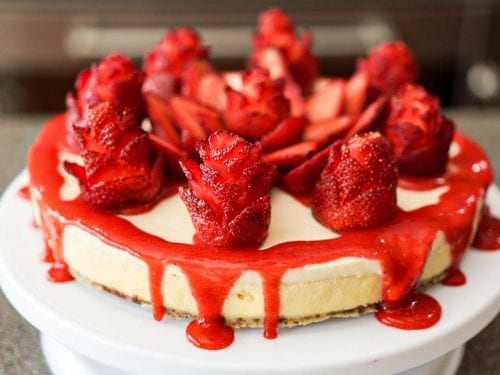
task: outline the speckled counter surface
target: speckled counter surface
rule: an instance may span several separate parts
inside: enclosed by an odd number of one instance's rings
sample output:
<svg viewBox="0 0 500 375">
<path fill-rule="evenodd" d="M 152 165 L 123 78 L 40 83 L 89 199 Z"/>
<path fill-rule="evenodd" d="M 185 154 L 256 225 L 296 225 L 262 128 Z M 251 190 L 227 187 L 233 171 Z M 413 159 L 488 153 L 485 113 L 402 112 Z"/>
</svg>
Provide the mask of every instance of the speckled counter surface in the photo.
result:
<svg viewBox="0 0 500 375">
<path fill-rule="evenodd" d="M 0 375 L 37 374 L 49 374 L 40 350 L 37 331 L 16 312 L 0 292 Z M 3 191 L 12 178 L 24 167 L 27 150 L 47 116 L 11 117 L 0 116 L 0 189 Z M 448 111 L 449 116 L 453 118 L 462 132 L 481 143 L 490 156 L 497 173 L 496 183 L 500 185 L 500 110 L 466 109 Z M 500 315 L 498 317 L 477 336 L 468 342 L 464 359 L 457 375 L 500 375 Z"/>
</svg>

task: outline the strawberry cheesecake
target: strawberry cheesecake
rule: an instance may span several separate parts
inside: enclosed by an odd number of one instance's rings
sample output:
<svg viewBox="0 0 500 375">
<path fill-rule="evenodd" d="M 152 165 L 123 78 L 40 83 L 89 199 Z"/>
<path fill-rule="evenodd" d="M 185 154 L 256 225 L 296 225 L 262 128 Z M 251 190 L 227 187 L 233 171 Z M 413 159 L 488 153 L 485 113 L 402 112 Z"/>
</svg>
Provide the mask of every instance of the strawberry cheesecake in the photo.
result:
<svg viewBox="0 0 500 375">
<path fill-rule="evenodd" d="M 183 28 L 170 31 L 146 55 L 140 71 L 129 58 L 115 52 L 79 75 L 75 91 L 67 95 L 67 112 L 48 121 L 29 152 L 30 193 L 36 223 L 45 237 L 49 279 L 58 282 L 76 280 L 152 308 L 155 319 L 192 317 L 185 334 L 194 345 L 207 349 L 221 349 L 233 342 L 233 327 L 263 327 L 265 338 L 275 338 L 278 326 L 302 325 L 334 317 L 349 317 L 372 311 L 382 323 L 402 329 L 426 329 L 440 321 L 440 304 L 421 290 L 437 280 L 456 285 L 466 281 L 459 269 L 460 260 L 475 237 L 482 211 L 485 192 L 493 178 L 487 157 L 478 145 L 456 131 L 453 122 L 441 114 L 439 100 L 418 84 L 419 70 L 411 51 L 399 41 L 382 44 L 360 60 L 351 78 L 319 78 L 317 60 L 311 52 L 311 33 L 298 34 L 288 16 L 274 8 L 261 14 L 258 29 L 252 40 L 254 49 L 245 72 L 218 73 L 208 60 L 209 53 L 194 30 Z"/>
</svg>

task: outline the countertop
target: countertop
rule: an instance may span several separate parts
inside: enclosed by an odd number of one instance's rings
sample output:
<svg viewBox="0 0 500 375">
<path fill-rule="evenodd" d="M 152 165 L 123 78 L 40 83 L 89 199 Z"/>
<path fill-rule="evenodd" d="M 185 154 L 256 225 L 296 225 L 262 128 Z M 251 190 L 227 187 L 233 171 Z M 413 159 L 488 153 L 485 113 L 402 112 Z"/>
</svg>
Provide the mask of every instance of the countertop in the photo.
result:
<svg viewBox="0 0 500 375">
<path fill-rule="evenodd" d="M 4 375 L 33 374 L 50 374 L 40 351 L 37 331 L 16 312 L 0 291 L 0 374 Z M 12 178 L 25 166 L 26 152 L 40 128 L 48 116 L 0 116 L 0 189 L 3 191 Z M 488 153 L 497 173 L 496 184 L 500 184 L 500 135 L 500 109 L 495 109 L 467 108 L 469 109 L 450 110 L 446 113 L 454 119 L 459 129 L 464 133 L 479 142 Z M 466 352 L 462 363 L 457 375 L 477 375 L 500 374 L 500 315 L 479 334 L 467 343 Z"/>
</svg>

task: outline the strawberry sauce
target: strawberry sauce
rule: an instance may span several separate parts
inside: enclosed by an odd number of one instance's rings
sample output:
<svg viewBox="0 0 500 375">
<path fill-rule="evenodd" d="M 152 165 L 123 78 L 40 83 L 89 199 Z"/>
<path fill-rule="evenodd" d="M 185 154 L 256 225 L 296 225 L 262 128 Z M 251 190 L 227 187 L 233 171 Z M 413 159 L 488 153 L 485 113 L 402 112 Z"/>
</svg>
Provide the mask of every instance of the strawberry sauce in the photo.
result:
<svg viewBox="0 0 500 375">
<path fill-rule="evenodd" d="M 410 293 L 407 297 L 395 302 L 384 302 L 379 310 L 375 314 L 377 320 L 386 325 L 405 330 L 415 330 L 428 328 L 433 326 L 440 320 L 441 314 L 441 308 L 438 302 L 430 296 L 422 293 Z"/>
<path fill-rule="evenodd" d="M 458 133 L 454 139 L 462 151 L 450 160 L 443 184 L 449 185 L 449 190 L 441 196 L 439 204 L 427 206 L 408 212 L 398 210 L 390 221 L 381 226 L 346 232 L 334 239 L 318 241 L 299 241 L 282 243 L 265 250 L 221 248 L 169 242 L 142 231 L 123 218 L 94 208 L 79 198 L 69 201 L 62 201 L 58 192 L 65 181 L 58 172 L 59 152 L 64 146 L 64 114 L 47 122 L 30 151 L 28 163 L 31 190 L 41 210 L 42 228 L 46 240 L 52 251 L 54 265 L 49 273 L 57 281 L 65 281 L 71 277 L 65 264 L 62 242 L 62 235 L 67 225 L 73 225 L 91 233 L 106 243 L 143 260 L 149 267 L 151 297 L 155 319 L 161 319 L 166 312 L 161 287 L 166 264 L 176 264 L 187 278 L 198 309 L 198 318 L 189 324 L 186 335 L 193 344 L 205 349 L 221 349 L 231 344 L 235 335 L 221 318 L 225 301 L 232 287 L 244 271 L 256 271 L 262 279 L 265 306 L 264 335 L 268 338 L 276 338 L 280 315 L 280 282 L 286 271 L 310 264 L 322 263 L 345 257 L 361 257 L 378 261 L 382 267 L 383 295 L 384 303 L 376 317 L 385 324 L 405 329 L 419 329 L 431 326 L 439 320 L 440 310 L 438 302 L 426 295 L 412 292 L 417 285 L 437 231 L 443 232 L 451 246 L 454 266 L 458 265 L 471 239 L 472 223 L 478 204 L 492 178 L 491 168 L 486 156 L 479 146 Z M 434 185 L 429 179 L 422 179 L 421 184 L 427 186 Z M 412 181 L 412 185 L 418 185 L 418 181 Z"/>
<path fill-rule="evenodd" d="M 232 328 L 226 325 L 221 317 L 209 320 L 199 319 L 193 320 L 188 326 L 186 330 L 186 336 L 191 343 L 197 347 L 208 350 L 218 350 L 223 349 L 231 345 L 234 340 L 234 332 Z"/>
<path fill-rule="evenodd" d="M 479 226 L 478 233 L 475 238 L 473 244 L 472 244 L 474 248 L 487 251 L 496 250 L 500 250 L 500 220 L 492 215 L 488 207 L 484 206 Z"/>
<path fill-rule="evenodd" d="M 461 286 L 466 284 L 466 277 L 464 273 L 458 268 L 454 267 L 451 267 L 448 271 L 446 277 L 442 280 L 441 284 L 448 286 Z"/>
<path fill-rule="evenodd" d="M 22 198 L 28 200 L 32 199 L 31 198 L 29 187 L 29 185 L 28 185 L 21 187 L 18 191 L 18 195 Z"/>
</svg>

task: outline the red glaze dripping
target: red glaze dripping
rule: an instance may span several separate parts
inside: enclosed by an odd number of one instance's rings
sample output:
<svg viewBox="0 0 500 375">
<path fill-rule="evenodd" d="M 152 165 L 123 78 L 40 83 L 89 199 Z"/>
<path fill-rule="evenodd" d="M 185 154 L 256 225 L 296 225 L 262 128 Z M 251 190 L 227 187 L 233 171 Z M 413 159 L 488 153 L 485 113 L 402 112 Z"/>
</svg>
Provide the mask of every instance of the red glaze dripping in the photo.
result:
<svg viewBox="0 0 500 375">
<path fill-rule="evenodd" d="M 464 273 L 459 269 L 455 267 L 451 267 L 453 268 L 450 268 L 446 276 L 442 281 L 441 283 L 444 285 L 449 286 L 461 286 L 466 284 L 466 277 Z"/>
<path fill-rule="evenodd" d="M 264 322 L 264 337 L 268 339 L 275 339 L 277 336 L 277 330 L 279 322 L 280 304 L 280 288 L 282 275 L 284 274 L 285 270 L 280 271 L 282 272 L 277 272 L 273 271 L 265 273 L 261 272 L 261 276 L 263 279 L 263 288 L 265 317 Z"/>
<path fill-rule="evenodd" d="M 219 317 L 208 321 L 201 319 L 193 320 L 188 326 L 186 330 L 186 336 L 191 343 L 197 347 L 208 350 L 218 350 L 223 349 L 231 345 L 234 340 L 234 332 L 232 328 L 224 324 L 223 319 Z"/>
<path fill-rule="evenodd" d="M 73 278 L 69 271 L 68 266 L 64 263 L 53 263 L 53 264 L 48 271 L 47 275 L 50 281 L 58 283 L 65 282 L 73 280 Z"/>
<path fill-rule="evenodd" d="M 344 257 L 361 257 L 379 261 L 383 272 L 383 299 L 388 303 L 402 300 L 410 293 L 420 276 L 436 233 L 442 230 L 451 246 L 454 266 L 458 264 L 471 239 L 471 225 L 478 201 L 491 181 L 492 175 L 486 156 L 479 146 L 459 134 L 454 137 L 462 151 L 451 160 L 443 184 L 450 188 L 441 196 L 439 204 L 428 206 L 409 212 L 399 210 L 391 220 L 382 226 L 347 232 L 335 239 L 319 241 L 298 241 L 279 244 L 263 251 L 252 249 L 227 249 L 169 242 L 142 231 L 123 218 L 94 209 L 79 198 L 72 201 L 62 201 L 58 195 L 64 180 L 57 171 L 59 150 L 64 147 L 64 116 L 57 116 L 45 126 L 30 151 L 28 163 L 31 179 L 31 190 L 42 211 L 42 228 L 46 239 L 53 249 L 56 264 L 65 264 L 61 236 L 66 225 L 75 225 L 93 234 L 106 243 L 140 258 L 147 263 L 176 264 L 185 274 L 198 307 L 198 319 L 188 327 L 188 335 L 191 341 L 207 348 L 224 347 L 231 343 L 233 335 L 232 330 L 224 325 L 221 319 L 224 303 L 233 285 L 244 271 L 251 270 L 260 273 L 264 288 L 266 337 L 275 337 L 280 307 L 279 280 L 287 270 L 330 261 Z M 162 298 L 154 291 L 161 291 L 160 277 L 149 277 L 155 306 L 163 305 Z M 438 310 L 439 304 L 428 302 L 430 297 L 417 296 L 413 311 L 427 311 L 426 303 Z M 435 185 L 434 179 L 424 179 L 412 182 L 414 190 L 423 190 Z M 435 312 L 415 326 L 428 325 L 439 314 Z M 213 332 L 224 338 L 224 344 L 213 344 Z M 380 310 L 379 315 L 389 315 L 389 310 Z"/>
<path fill-rule="evenodd" d="M 500 250 L 500 220 L 492 216 L 488 206 L 484 206 L 477 234 L 473 242 L 473 247 L 480 250 L 490 251 L 493 250 Z"/>
<path fill-rule="evenodd" d="M 166 313 L 165 303 L 162 290 L 163 280 L 165 270 L 166 266 L 164 263 L 153 260 L 148 261 L 149 275 L 149 279 L 151 300 L 153 312 L 153 316 L 156 321 L 161 321 Z"/>
<path fill-rule="evenodd" d="M 53 256 L 52 249 L 47 245 L 49 244 L 45 244 L 44 251 L 42 254 L 41 259 L 43 262 L 48 263 L 54 263 L 55 261 L 54 257 Z"/>
<path fill-rule="evenodd" d="M 29 189 L 29 185 L 25 185 L 27 186 L 24 186 L 18 190 L 18 196 L 19 196 L 24 199 L 29 200 L 31 199 L 30 191 Z"/>
<path fill-rule="evenodd" d="M 380 322 L 386 325 L 397 328 L 407 330 L 416 330 L 428 328 L 434 325 L 440 320 L 441 314 L 441 308 L 438 302 L 432 297 L 422 293 L 411 293 L 405 298 L 396 302 L 384 302 L 375 315 Z"/>
</svg>

